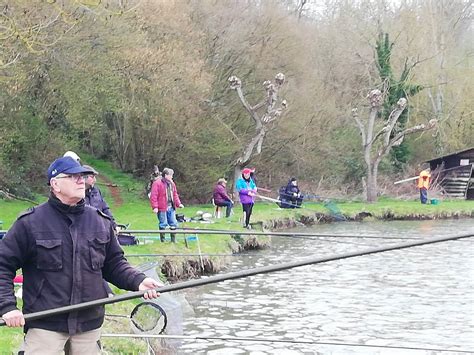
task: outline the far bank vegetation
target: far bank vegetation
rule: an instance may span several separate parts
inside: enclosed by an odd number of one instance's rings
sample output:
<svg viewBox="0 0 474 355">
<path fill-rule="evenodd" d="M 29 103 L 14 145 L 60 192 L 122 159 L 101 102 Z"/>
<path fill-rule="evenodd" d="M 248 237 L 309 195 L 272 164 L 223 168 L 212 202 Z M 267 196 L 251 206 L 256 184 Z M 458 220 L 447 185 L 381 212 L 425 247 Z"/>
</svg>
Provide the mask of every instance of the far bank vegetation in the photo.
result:
<svg viewBox="0 0 474 355">
<path fill-rule="evenodd" d="M 426 125 L 434 118 L 438 123 L 431 131 L 404 137 L 404 148 L 395 155 L 389 154 L 378 165 L 378 194 L 394 194 L 393 181 L 419 172 L 419 163 L 438 155 L 464 149 L 472 145 L 474 97 L 472 2 L 467 0 L 386 2 L 379 0 L 314 2 L 290 0 L 252 1 L 157 1 L 145 0 L 117 1 L 36 2 L 18 0 L 2 7 L 0 51 L 0 190 L 26 198 L 33 198 L 33 192 L 45 192 L 44 171 L 50 161 L 67 150 L 74 150 L 113 162 L 120 169 L 146 180 L 155 165 L 172 168 L 184 201 L 208 202 L 213 183 L 221 176 L 233 180 L 236 163 L 256 133 L 254 123 L 229 85 L 228 78 L 236 76 L 244 83 L 247 102 L 258 103 L 262 98 L 262 83 L 281 72 L 286 76 L 278 95 L 290 103 L 282 119 L 267 122 L 260 153 L 252 158 L 251 166 L 256 168 L 259 186 L 276 189 L 294 175 L 306 191 L 336 193 L 341 196 L 361 196 L 363 192 L 362 178 L 367 175 L 360 135 L 351 110 L 357 106 L 360 118 L 370 110 L 366 97 L 373 90 L 387 91 L 377 63 L 377 42 L 381 34 L 389 34 L 392 43 L 390 61 L 396 79 L 408 63 L 412 66 L 406 85 L 417 84 L 420 90 L 405 97 L 408 101 L 407 127 Z"/>
</svg>

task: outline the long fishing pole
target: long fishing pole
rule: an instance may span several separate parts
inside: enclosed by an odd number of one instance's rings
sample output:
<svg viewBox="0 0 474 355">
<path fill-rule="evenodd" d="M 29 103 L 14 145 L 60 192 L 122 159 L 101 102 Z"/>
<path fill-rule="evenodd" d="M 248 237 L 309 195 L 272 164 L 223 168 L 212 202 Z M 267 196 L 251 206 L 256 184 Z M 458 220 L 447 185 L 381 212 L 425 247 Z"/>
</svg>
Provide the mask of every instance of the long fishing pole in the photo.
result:
<svg viewBox="0 0 474 355">
<path fill-rule="evenodd" d="M 195 234 L 202 235 L 200 234 L 221 235 L 240 235 L 263 236 L 278 236 L 285 237 L 306 239 L 329 238 L 358 238 L 362 239 L 397 240 L 415 240 L 418 238 L 400 237 L 379 237 L 371 235 L 361 235 L 339 234 L 312 233 L 302 232 L 264 232 L 244 230 L 240 231 L 234 230 L 206 229 L 202 228 L 196 229 L 186 229 L 167 230 L 123 230 L 119 233 L 128 234 L 150 234 L 155 235 L 161 233 L 186 234 Z M 0 233 L 4 232 L 8 232 L 8 230 L 0 230 Z M 143 238 L 156 238 L 154 237 L 140 237 Z"/>
<path fill-rule="evenodd" d="M 432 351 L 439 352 L 455 352 L 472 354 L 473 350 L 454 349 L 432 348 L 430 347 L 414 346 L 377 345 L 352 343 L 321 341 L 283 339 L 276 339 L 256 337 L 219 336 L 189 335 L 191 336 L 177 335 L 149 334 L 131 334 L 129 333 L 121 334 L 115 333 L 117 334 L 101 334 L 101 337 L 110 338 L 120 338 L 124 337 L 133 338 L 156 339 L 168 339 L 191 340 L 201 340 L 205 341 L 214 340 L 218 340 L 244 342 L 282 343 L 299 344 L 340 346 L 357 347 L 380 348 L 406 350 Z"/>
<path fill-rule="evenodd" d="M 458 166 L 451 168 L 441 170 L 438 172 L 436 172 L 436 168 L 433 172 L 432 170 L 432 173 L 437 173 L 437 174 L 448 171 L 457 169 L 464 168 L 470 165 L 466 165 L 462 166 Z M 415 180 L 419 178 L 419 175 L 412 177 L 394 182 L 394 186 L 395 185 L 406 182 Z"/>
<path fill-rule="evenodd" d="M 304 209 L 309 211 L 318 212 L 314 210 L 307 207 L 302 206 L 289 202 L 276 199 L 256 194 L 256 197 L 258 197 L 262 199 L 277 203 L 278 204 L 285 204 L 291 207 Z M 322 205 L 329 210 L 331 214 L 331 216 L 337 219 L 342 220 L 347 220 L 345 216 L 340 213 L 339 211 L 335 211 L 327 206 L 326 204 Z"/>
<path fill-rule="evenodd" d="M 190 254 L 129 254 L 123 255 L 127 258 L 132 257 L 159 257 L 176 256 L 185 257 L 192 256 L 213 257 L 211 256 L 228 257 L 249 256 L 257 256 L 257 254 L 256 253 L 252 254 L 231 254 L 227 253 L 227 254 L 223 253 L 219 254 L 194 254 L 188 253 Z"/>
<path fill-rule="evenodd" d="M 283 204 L 287 205 L 291 207 L 305 209 L 309 209 L 304 207 L 287 201 L 283 201 L 281 200 L 268 197 L 262 195 L 256 194 L 255 196 L 262 199 L 277 203 L 278 204 Z M 309 210 L 311 210 L 310 208 Z M 312 211 L 314 211 L 313 209 Z"/>
<path fill-rule="evenodd" d="M 245 230 L 241 231 L 231 230 L 198 229 L 197 229 L 177 229 L 173 230 L 125 230 L 120 233 L 137 234 L 157 234 L 162 233 L 185 234 L 199 234 L 222 235 L 226 234 L 233 235 L 279 236 L 288 237 L 295 237 L 299 236 L 306 237 L 313 237 L 317 238 L 321 237 L 332 238 L 357 238 L 378 239 L 382 239 L 386 240 L 390 239 L 399 240 L 411 240 L 415 238 L 399 237 L 381 237 L 365 235 L 334 234 L 315 233 L 299 232 L 262 232 Z"/>
<path fill-rule="evenodd" d="M 295 261 L 273 265 L 271 265 L 218 275 L 202 279 L 191 280 L 176 284 L 164 286 L 156 289 L 160 293 L 170 292 L 230 280 L 243 278 L 256 275 L 286 270 L 298 267 L 351 258 L 360 256 L 380 253 L 384 252 L 409 248 L 417 246 L 432 244 L 467 238 L 474 236 L 474 230 L 473 233 L 446 237 L 440 237 L 417 241 L 407 242 L 384 247 L 380 247 L 359 251 L 333 255 L 324 257 L 310 257 Z M 99 299 L 78 304 L 61 307 L 23 315 L 26 321 L 30 320 L 34 320 L 50 316 L 77 311 L 106 304 L 110 304 L 142 297 L 148 290 L 135 291 L 109 298 Z M 0 319 L 0 326 L 5 325 L 5 321 Z"/>
</svg>

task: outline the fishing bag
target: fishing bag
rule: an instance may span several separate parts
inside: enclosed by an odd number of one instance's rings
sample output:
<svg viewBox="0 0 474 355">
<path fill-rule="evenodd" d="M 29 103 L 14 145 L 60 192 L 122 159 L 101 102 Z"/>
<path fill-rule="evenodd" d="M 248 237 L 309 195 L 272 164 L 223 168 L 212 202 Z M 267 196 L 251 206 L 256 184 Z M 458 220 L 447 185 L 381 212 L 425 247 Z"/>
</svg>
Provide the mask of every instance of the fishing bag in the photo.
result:
<svg viewBox="0 0 474 355">
<path fill-rule="evenodd" d="M 123 233 L 119 233 L 117 236 L 118 240 L 120 245 L 126 246 L 135 245 L 139 244 L 139 243 L 138 239 L 134 236 L 130 234 Z"/>
<path fill-rule="evenodd" d="M 292 208 L 291 203 L 292 202 L 288 200 L 288 197 L 286 193 L 286 186 L 283 186 L 279 188 L 279 198 L 278 198 L 281 202 L 276 204 L 281 208 Z"/>
</svg>

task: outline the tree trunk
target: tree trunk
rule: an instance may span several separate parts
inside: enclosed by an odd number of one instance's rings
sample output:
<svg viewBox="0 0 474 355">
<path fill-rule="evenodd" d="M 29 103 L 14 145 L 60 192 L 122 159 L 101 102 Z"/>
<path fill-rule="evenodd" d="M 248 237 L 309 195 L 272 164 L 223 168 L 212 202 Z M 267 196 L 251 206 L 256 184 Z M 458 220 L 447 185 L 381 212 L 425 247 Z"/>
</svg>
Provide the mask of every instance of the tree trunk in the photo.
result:
<svg viewBox="0 0 474 355">
<path fill-rule="evenodd" d="M 241 177 L 241 172 L 245 165 L 241 165 L 239 164 L 234 167 L 234 180 L 232 186 L 232 190 L 234 194 L 234 201 L 237 202 L 238 200 L 238 194 L 236 188 L 236 184 L 237 180 Z"/>
<path fill-rule="evenodd" d="M 241 85 L 241 81 L 237 76 L 232 76 L 228 79 L 231 89 L 236 90 L 239 98 L 244 107 L 250 115 L 254 122 L 256 134 L 246 146 L 242 154 L 236 161 L 234 168 L 234 179 L 232 189 L 236 194 L 236 182 L 240 177 L 242 169 L 246 167 L 250 162 L 252 158 L 260 154 L 261 152 L 264 139 L 267 130 L 265 125 L 279 118 L 287 107 L 286 99 L 282 101 L 279 108 L 275 108 L 278 97 L 278 92 L 285 80 L 284 74 L 279 73 L 275 76 L 274 83 L 266 80 L 263 84 L 267 95 L 261 102 L 253 106 L 250 105 L 244 96 Z M 265 108 L 265 112 L 261 116 L 257 111 L 262 108 Z"/>
<path fill-rule="evenodd" d="M 371 166 L 368 167 L 367 178 L 367 202 L 372 203 L 377 202 L 377 193 L 378 189 L 377 184 L 377 167 Z"/>
</svg>

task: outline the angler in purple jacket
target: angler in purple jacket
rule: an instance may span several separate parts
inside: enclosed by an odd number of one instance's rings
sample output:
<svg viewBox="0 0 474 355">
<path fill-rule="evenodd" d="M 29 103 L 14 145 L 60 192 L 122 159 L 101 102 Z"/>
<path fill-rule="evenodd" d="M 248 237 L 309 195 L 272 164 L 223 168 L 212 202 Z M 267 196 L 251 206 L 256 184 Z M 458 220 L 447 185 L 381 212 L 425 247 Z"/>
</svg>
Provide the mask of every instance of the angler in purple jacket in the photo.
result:
<svg viewBox="0 0 474 355">
<path fill-rule="evenodd" d="M 233 205 L 233 201 L 232 200 L 228 195 L 226 190 L 226 186 L 227 182 L 224 178 L 220 178 L 214 188 L 213 194 L 214 204 L 217 206 L 226 207 L 226 218 L 230 217 Z"/>
<path fill-rule="evenodd" d="M 249 168 L 243 168 L 241 177 L 236 181 L 236 188 L 239 193 L 239 197 L 243 208 L 244 216 L 244 228 L 250 229 L 250 216 L 251 216 L 254 203 L 254 197 L 257 192 L 257 187 L 254 181 L 251 177 L 251 173 L 255 171 Z"/>
<path fill-rule="evenodd" d="M 24 327 L 25 335 L 24 350 L 26 354 L 61 354 L 67 341 L 70 341 L 70 350 L 72 354 L 100 354 L 100 333 L 104 318 L 104 306 L 97 306 L 81 311 L 45 317 L 25 322 L 24 314 L 38 312 L 60 307 L 106 298 L 107 294 L 103 278 L 120 288 L 132 291 L 145 290 L 144 298 L 154 298 L 158 296 L 156 289 L 161 284 L 132 267 L 127 261 L 114 233 L 113 224 L 109 216 L 85 204 L 85 175 L 93 173 L 71 157 L 63 157 L 55 160 L 50 166 L 47 173 L 50 190 L 50 196 L 48 201 L 21 214 L 0 243 L 0 314 L 8 327 Z M 24 277 L 23 292 L 23 311 L 18 310 L 12 281 L 18 269 L 22 269 Z"/>
</svg>

